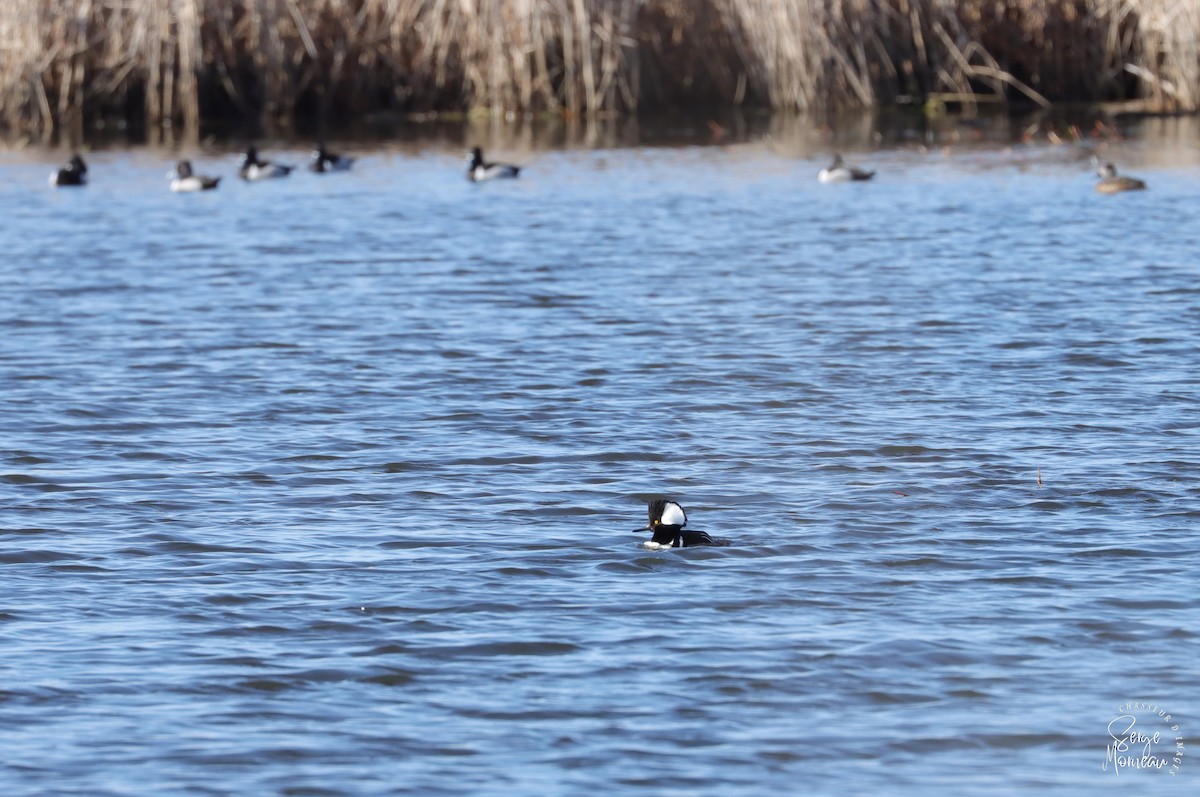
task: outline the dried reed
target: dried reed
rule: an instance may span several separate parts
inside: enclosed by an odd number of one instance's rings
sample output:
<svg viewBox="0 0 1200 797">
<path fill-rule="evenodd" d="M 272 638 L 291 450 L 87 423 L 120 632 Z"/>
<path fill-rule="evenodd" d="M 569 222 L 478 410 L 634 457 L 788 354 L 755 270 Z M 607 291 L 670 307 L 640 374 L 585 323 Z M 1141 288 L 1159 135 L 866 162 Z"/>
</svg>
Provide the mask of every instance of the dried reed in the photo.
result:
<svg viewBox="0 0 1200 797">
<path fill-rule="evenodd" d="M 195 137 L 203 118 L 232 118 L 264 125 L 287 124 L 297 113 L 323 119 L 380 110 L 412 112 L 560 113 L 572 118 L 694 104 L 753 104 L 801 111 L 892 103 L 901 98 L 966 101 L 1144 100 L 1157 109 L 1194 110 L 1200 107 L 1200 0 L 796 0 L 6 0 L 0 4 L 0 124 L 10 132 L 48 136 L 58 127 L 78 134 L 87 119 L 118 116 L 157 129 L 174 126 Z"/>
</svg>

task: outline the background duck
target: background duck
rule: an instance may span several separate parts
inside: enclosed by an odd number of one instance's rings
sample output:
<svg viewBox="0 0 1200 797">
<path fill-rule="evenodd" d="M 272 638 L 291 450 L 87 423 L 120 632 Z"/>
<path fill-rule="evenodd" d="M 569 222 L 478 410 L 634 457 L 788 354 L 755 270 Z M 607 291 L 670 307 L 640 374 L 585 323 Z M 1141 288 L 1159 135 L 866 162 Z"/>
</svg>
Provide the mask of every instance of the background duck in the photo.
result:
<svg viewBox="0 0 1200 797">
<path fill-rule="evenodd" d="M 74 154 L 66 166 L 51 175 L 50 184 L 57 187 L 84 186 L 87 182 L 87 167 L 82 158 L 78 154 Z"/>
<path fill-rule="evenodd" d="M 517 178 L 521 167 L 510 164 L 490 163 L 484 161 L 481 148 L 475 146 L 468 155 L 469 164 L 468 171 L 468 179 L 475 182 L 497 179 Z"/>
<path fill-rule="evenodd" d="M 323 144 L 318 144 L 312 155 L 312 159 L 309 167 L 312 172 L 322 173 L 333 171 L 345 171 L 350 169 L 354 162 L 355 158 L 340 155 L 327 151 Z"/>
<path fill-rule="evenodd" d="M 191 192 L 216 189 L 221 178 L 195 175 L 190 160 L 180 160 L 176 166 L 176 176 L 170 181 L 170 191 L 175 192 Z"/>
<path fill-rule="evenodd" d="M 852 167 L 846 166 L 840 154 L 835 154 L 830 166 L 818 172 L 818 180 L 822 183 L 843 182 L 869 180 L 874 176 L 875 172 Z"/>
<path fill-rule="evenodd" d="M 1125 176 L 1118 176 L 1116 167 L 1111 163 L 1105 163 L 1096 171 L 1100 179 L 1095 187 L 1096 191 L 1103 194 L 1111 194 L 1134 190 L 1145 190 L 1147 186 L 1145 182 L 1139 179 Z"/>
<path fill-rule="evenodd" d="M 243 180 L 252 181 L 280 178 L 288 176 L 294 167 L 260 160 L 255 146 L 249 146 L 246 151 L 242 164 L 239 170 L 239 175 Z"/>
</svg>

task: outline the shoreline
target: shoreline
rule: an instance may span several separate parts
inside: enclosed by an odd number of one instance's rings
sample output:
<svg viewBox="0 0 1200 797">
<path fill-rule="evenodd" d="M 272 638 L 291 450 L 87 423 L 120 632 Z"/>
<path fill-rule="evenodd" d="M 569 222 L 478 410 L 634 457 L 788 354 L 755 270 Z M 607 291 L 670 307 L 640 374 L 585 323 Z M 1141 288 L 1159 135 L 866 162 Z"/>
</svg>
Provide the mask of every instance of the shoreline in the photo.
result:
<svg viewBox="0 0 1200 797">
<path fill-rule="evenodd" d="M 194 143 L 180 139 L 152 139 L 122 131 L 105 130 L 79 144 L 64 142 L 0 141 L 0 152 L 7 162 L 61 163 L 76 152 L 86 157 L 132 152 L 171 163 L 181 158 L 222 163 L 239 159 L 249 144 L 290 162 L 305 160 L 319 142 L 332 150 L 357 156 L 400 157 L 448 156 L 457 162 L 470 147 L 479 146 L 494 157 L 527 163 L 548 153 L 599 153 L 621 151 L 720 150 L 723 158 L 772 157 L 825 164 L 834 152 L 858 160 L 896 155 L 930 163 L 972 163 L 978 167 L 1065 163 L 1094 156 L 1130 167 L 1197 163 L 1200 151 L 1188 142 L 1200 140 L 1200 115 L 1130 116 L 1107 122 L 1100 116 L 1040 112 L 1020 115 L 996 113 L 989 116 L 945 115 L 929 125 L 922 115 L 867 112 L 841 117 L 833 128 L 803 115 L 763 114 L 740 120 L 702 118 L 651 123 L 617 120 L 589 129 L 538 120 L 506 122 L 499 125 L 427 122 L 395 128 L 343 127 L 320 142 L 307 134 L 288 131 L 264 137 L 208 136 Z"/>
</svg>

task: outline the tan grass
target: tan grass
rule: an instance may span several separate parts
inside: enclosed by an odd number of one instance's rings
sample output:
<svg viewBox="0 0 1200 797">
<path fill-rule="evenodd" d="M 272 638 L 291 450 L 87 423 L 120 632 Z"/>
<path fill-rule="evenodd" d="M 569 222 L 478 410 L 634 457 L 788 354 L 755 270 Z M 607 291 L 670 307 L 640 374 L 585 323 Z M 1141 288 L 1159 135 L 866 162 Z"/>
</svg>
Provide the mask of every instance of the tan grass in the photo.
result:
<svg viewBox="0 0 1200 797">
<path fill-rule="evenodd" d="M 1164 110 L 1196 110 L 1200 105 L 1200 0 L 733 0 L 5 0 L 0 5 L 0 124 L 11 133 L 78 135 L 87 121 L 108 115 L 142 121 L 151 131 L 172 127 L 194 137 L 207 113 L 262 126 L 291 123 L 298 108 L 331 119 L 380 110 L 411 112 L 557 113 L 571 119 L 674 106 L 752 104 L 799 111 L 890 104 L 899 98 L 1034 102 L 1143 99 Z"/>
</svg>

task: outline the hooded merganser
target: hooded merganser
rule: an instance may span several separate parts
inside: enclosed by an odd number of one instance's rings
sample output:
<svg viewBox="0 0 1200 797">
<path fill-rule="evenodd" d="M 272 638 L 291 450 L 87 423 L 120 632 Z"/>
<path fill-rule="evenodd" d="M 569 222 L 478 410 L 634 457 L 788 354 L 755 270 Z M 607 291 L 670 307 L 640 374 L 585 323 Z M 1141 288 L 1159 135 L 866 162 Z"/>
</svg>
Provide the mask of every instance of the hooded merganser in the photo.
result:
<svg viewBox="0 0 1200 797">
<path fill-rule="evenodd" d="M 835 154 L 831 165 L 818 173 L 818 180 L 822 183 L 843 182 L 869 180 L 874 176 L 875 172 L 852 167 L 846 166 L 840 154 Z"/>
<path fill-rule="evenodd" d="M 707 545 L 726 546 L 731 544 L 729 540 L 711 537 L 707 532 L 685 530 L 687 519 L 684 510 L 677 502 L 663 499 L 658 499 L 651 502 L 648 507 L 648 525 L 642 528 L 634 529 L 635 533 L 647 530 L 654 532 L 650 541 L 643 542 L 644 547 L 654 550 L 676 547 L 685 547 Z"/>
<path fill-rule="evenodd" d="M 87 179 L 87 166 L 79 155 L 75 154 L 66 166 L 51 175 L 50 184 L 57 187 L 86 185 Z"/>
<path fill-rule="evenodd" d="M 312 172 L 322 173 L 334 171 L 347 171 L 352 167 L 355 158 L 332 153 L 326 150 L 324 144 L 319 144 L 313 152 L 309 168 Z"/>
<path fill-rule="evenodd" d="M 1147 187 L 1145 182 L 1139 179 L 1125 176 L 1118 176 L 1116 168 L 1112 163 L 1106 163 L 1097 169 L 1097 174 L 1101 178 L 1094 189 L 1099 193 L 1110 194 L 1133 190 L 1143 190 Z"/>
<path fill-rule="evenodd" d="M 177 163 L 176 170 L 176 176 L 170 181 L 170 191 L 175 192 L 191 192 L 216 189 L 221 178 L 204 176 L 194 174 L 190 161 L 182 160 Z"/>
<path fill-rule="evenodd" d="M 520 167 L 511 164 L 493 163 L 486 163 L 483 158 L 481 148 L 475 146 L 468 155 L 469 166 L 467 175 L 469 180 L 473 182 L 507 178 L 515 178 L 519 176 Z"/>
<path fill-rule="evenodd" d="M 288 176 L 294 167 L 260 160 L 255 146 L 249 146 L 246 151 L 243 161 L 238 173 L 241 178 L 248 181 L 256 181 L 266 179 L 280 178 Z"/>
</svg>

